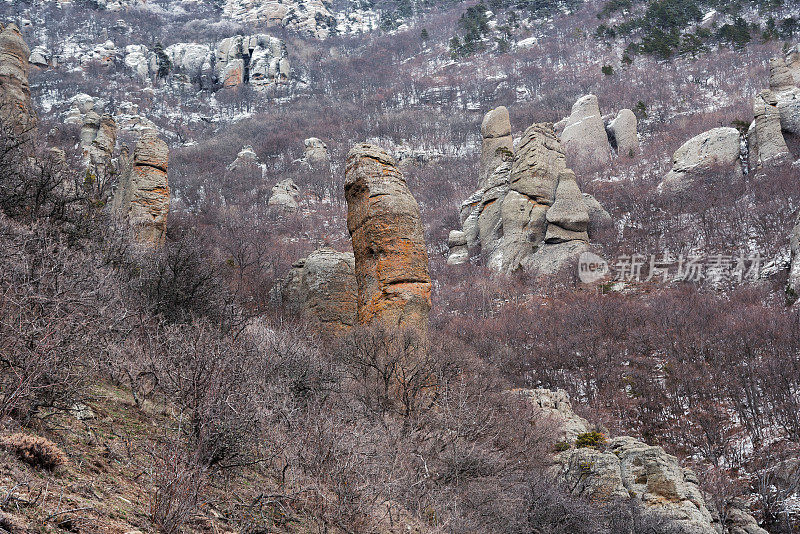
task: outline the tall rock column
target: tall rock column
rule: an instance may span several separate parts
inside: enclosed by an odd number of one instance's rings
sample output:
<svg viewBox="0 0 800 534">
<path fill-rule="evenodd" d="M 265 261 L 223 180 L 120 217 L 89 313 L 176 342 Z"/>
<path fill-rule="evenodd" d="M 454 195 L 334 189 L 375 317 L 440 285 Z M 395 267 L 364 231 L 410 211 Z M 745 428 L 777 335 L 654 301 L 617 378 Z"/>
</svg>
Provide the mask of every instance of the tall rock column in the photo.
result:
<svg viewBox="0 0 800 534">
<path fill-rule="evenodd" d="M 352 239 L 358 295 L 357 315 L 359 324 L 382 324 L 388 327 L 407 327 L 425 331 L 431 303 L 431 281 L 428 269 L 428 260 L 419 208 L 393 158 L 381 148 L 368 144 L 358 144 L 352 148 L 347 157 L 345 179 L 345 195 L 348 207 L 347 226 Z"/>
<path fill-rule="evenodd" d="M 32 109 L 28 79 L 30 50 L 22 38 L 19 28 L 13 24 L 7 24 L 0 33 L 0 116 L 4 121 L 8 121 L 14 130 L 18 133 L 28 130 L 34 125 L 34 115 Z"/>
<path fill-rule="evenodd" d="M 132 160 L 125 165 L 112 207 L 117 216 L 127 220 L 133 228 L 138 242 L 157 248 L 162 245 L 165 237 L 167 217 L 169 209 L 170 193 L 167 176 L 169 150 L 167 144 L 153 131 L 147 131 L 137 140 Z"/>
<path fill-rule="evenodd" d="M 772 91 L 764 90 L 755 97 L 754 104 L 754 116 L 755 122 L 754 137 L 755 143 L 752 152 L 754 167 L 759 167 L 764 164 L 771 163 L 778 163 L 790 160 L 790 154 L 781 130 L 780 115 L 777 105 L 777 99 Z"/>
<path fill-rule="evenodd" d="M 500 106 L 486 113 L 481 125 L 482 144 L 479 183 L 479 187 L 485 187 L 489 177 L 498 166 L 504 161 L 510 161 L 513 156 L 513 141 L 509 113 L 506 107 Z"/>
</svg>

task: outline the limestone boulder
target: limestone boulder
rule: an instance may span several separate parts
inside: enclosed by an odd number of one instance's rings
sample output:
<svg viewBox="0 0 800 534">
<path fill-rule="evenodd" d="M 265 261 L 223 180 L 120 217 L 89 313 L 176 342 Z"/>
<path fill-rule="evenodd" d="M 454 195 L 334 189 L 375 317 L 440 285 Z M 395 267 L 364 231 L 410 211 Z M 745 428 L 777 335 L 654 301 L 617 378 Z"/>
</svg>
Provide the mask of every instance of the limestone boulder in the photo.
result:
<svg viewBox="0 0 800 534">
<path fill-rule="evenodd" d="M 46 48 L 42 46 L 37 46 L 31 50 L 31 53 L 29 57 L 29 64 L 41 68 L 46 68 L 50 66 L 51 56 L 50 51 Z"/>
<path fill-rule="evenodd" d="M 726 127 L 711 129 L 694 137 L 685 143 L 674 153 L 672 169 L 664 178 L 659 186 L 659 190 L 663 193 L 686 193 L 703 180 L 713 186 L 721 186 L 737 182 L 743 178 L 740 156 L 740 135 L 737 129 Z"/>
<path fill-rule="evenodd" d="M 618 112 L 615 118 L 608 123 L 607 131 L 620 156 L 629 157 L 633 157 L 639 153 L 639 145 L 637 119 L 635 114 L 630 109 L 623 109 Z"/>
<path fill-rule="evenodd" d="M 299 188 L 292 179 L 288 178 L 277 183 L 272 189 L 270 197 L 268 201 L 268 206 L 272 209 L 284 213 L 294 213 L 298 211 L 299 207 L 300 192 Z"/>
<path fill-rule="evenodd" d="M 546 123 L 531 125 L 523 134 L 513 161 L 510 180 L 510 188 L 526 196 L 536 203 L 550 206 L 554 202 L 559 175 L 567 168 L 564 150 L 551 125 Z"/>
<path fill-rule="evenodd" d="M 324 247 L 314 251 L 306 257 L 295 263 L 283 282 L 281 292 L 283 301 L 289 309 L 304 316 L 308 320 L 317 323 L 324 332 L 331 334 L 341 333 L 356 324 L 357 314 L 357 285 L 355 275 L 355 262 L 353 252 L 339 252 L 330 248 Z"/>
<path fill-rule="evenodd" d="M 482 138 L 481 157 L 479 176 L 479 187 L 484 187 L 488 178 L 501 163 L 513 157 L 513 142 L 509 112 L 503 105 L 486 113 L 481 126 L 481 134 Z"/>
<path fill-rule="evenodd" d="M 35 125 L 35 117 L 31 102 L 29 82 L 29 58 L 31 53 L 21 34 L 19 28 L 14 24 L 7 24 L 0 32 L 0 117 L 5 121 L 18 133 L 24 132 Z"/>
<path fill-rule="evenodd" d="M 573 443 L 579 435 L 590 431 L 591 426 L 588 421 L 574 412 L 568 393 L 562 389 L 553 390 L 544 388 L 524 389 L 513 390 L 512 393 L 517 394 L 536 405 L 541 411 L 557 425 L 559 438 L 563 442 Z"/>
<path fill-rule="evenodd" d="M 479 176 L 480 187 L 460 206 L 461 229 L 450 236 L 458 236 L 458 243 L 451 239 L 449 264 L 465 263 L 479 251 L 484 264 L 497 272 L 510 273 L 521 269 L 533 275 L 554 274 L 570 264 L 579 254 L 588 249 L 589 232 L 610 223 L 610 216 L 594 198 L 582 194 L 572 171 L 567 168 L 564 150 L 551 123 L 532 124 L 514 145 L 513 158 L 499 161 L 488 177 Z M 482 132 L 484 138 L 498 132 L 505 132 L 506 114 L 491 112 L 484 121 Z"/>
<path fill-rule="evenodd" d="M 571 160 L 582 162 L 590 161 L 600 163 L 610 163 L 610 146 L 600 111 L 597 97 L 591 94 L 582 97 L 573 105 L 571 113 L 560 136 L 565 150 L 569 155 Z"/>
<path fill-rule="evenodd" d="M 170 194 L 167 175 L 168 171 L 169 150 L 167 144 L 159 138 L 156 132 L 151 130 L 143 133 L 137 141 L 131 159 L 123 158 L 124 162 L 120 180 L 112 204 L 112 209 L 118 218 L 127 221 L 131 226 L 138 242 L 151 247 L 160 247 L 165 240 L 167 218 L 169 210 Z"/>
<path fill-rule="evenodd" d="M 358 144 L 352 148 L 347 157 L 345 177 L 345 196 L 348 208 L 347 224 L 352 240 L 358 289 L 358 323 L 363 324 L 381 324 L 388 327 L 407 327 L 426 332 L 428 316 L 431 305 L 431 281 L 428 268 L 428 260 L 419 208 L 393 158 L 381 148 L 368 144 Z"/>
</svg>

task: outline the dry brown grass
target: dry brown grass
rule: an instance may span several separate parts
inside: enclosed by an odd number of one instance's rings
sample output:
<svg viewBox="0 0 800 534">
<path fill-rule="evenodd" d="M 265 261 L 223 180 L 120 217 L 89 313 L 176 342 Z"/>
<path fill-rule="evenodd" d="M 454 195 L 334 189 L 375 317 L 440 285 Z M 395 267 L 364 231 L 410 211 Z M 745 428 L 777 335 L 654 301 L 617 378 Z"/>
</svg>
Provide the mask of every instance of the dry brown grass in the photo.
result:
<svg viewBox="0 0 800 534">
<path fill-rule="evenodd" d="M 21 433 L 16 433 L 0 438 L 0 445 L 16 455 L 23 461 L 33 466 L 52 471 L 59 466 L 65 464 L 68 460 L 66 455 L 56 444 L 44 437 Z"/>
</svg>

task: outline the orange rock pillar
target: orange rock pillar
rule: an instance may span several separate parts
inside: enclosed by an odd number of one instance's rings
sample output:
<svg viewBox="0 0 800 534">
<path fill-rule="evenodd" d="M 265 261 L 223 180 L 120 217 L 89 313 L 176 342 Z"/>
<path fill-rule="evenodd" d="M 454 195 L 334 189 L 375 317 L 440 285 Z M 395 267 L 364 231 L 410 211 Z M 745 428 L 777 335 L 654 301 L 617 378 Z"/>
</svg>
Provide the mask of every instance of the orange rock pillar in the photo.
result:
<svg viewBox="0 0 800 534">
<path fill-rule="evenodd" d="M 352 239 L 358 295 L 357 317 L 359 323 L 365 325 L 380 324 L 386 327 L 414 328 L 425 334 L 431 303 L 431 282 L 428 267 L 428 260 L 419 208 L 393 158 L 379 147 L 368 144 L 357 144 L 348 154 L 345 177 L 345 194 L 348 207 L 347 226 Z"/>
</svg>

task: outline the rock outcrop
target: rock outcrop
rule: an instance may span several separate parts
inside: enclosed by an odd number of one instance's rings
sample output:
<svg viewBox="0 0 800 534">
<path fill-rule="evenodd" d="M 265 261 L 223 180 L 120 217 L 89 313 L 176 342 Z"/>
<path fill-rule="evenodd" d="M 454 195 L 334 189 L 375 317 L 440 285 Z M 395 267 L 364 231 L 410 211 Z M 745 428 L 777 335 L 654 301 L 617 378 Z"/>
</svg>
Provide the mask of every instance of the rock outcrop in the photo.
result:
<svg viewBox="0 0 800 534">
<path fill-rule="evenodd" d="M 300 192 L 299 188 L 292 179 L 288 178 L 277 183 L 272 189 L 268 204 L 270 208 L 282 213 L 294 213 L 298 211 L 299 207 Z"/>
<path fill-rule="evenodd" d="M 519 142 L 511 160 L 503 158 L 489 162 L 495 165 L 479 189 L 462 204 L 460 214 L 462 229 L 451 232 L 449 240 L 450 252 L 447 263 L 455 265 L 468 262 L 472 251 L 479 251 L 487 266 L 497 271 L 507 273 L 520 269 L 533 274 L 551 274 L 561 269 L 579 254 L 588 248 L 589 234 L 600 225 L 609 224 L 610 216 L 591 195 L 582 195 L 572 171 L 567 168 L 564 150 L 551 124 L 535 124 L 528 128 Z"/>
<path fill-rule="evenodd" d="M 35 115 L 32 108 L 28 78 L 29 74 L 29 61 L 30 51 L 24 40 L 18 27 L 13 24 L 7 24 L 0 32 L 0 117 L 18 134 L 30 130 L 35 124 Z"/>
<path fill-rule="evenodd" d="M 614 119 L 610 121 L 607 127 L 608 137 L 620 156 L 633 157 L 639 153 L 638 122 L 635 113 L 628 109 L 621 109 Z"/>
<path fill-rule="evenodd" d="M 605 126 L 600 113 L 597 96 L 589 94 L 579 99 L 573 106 L 560 137 L 567 153 L 578 161 L 590 161 L 600 163 L 608 163 L 610 159 L 610 148 Z"/>
<path fill-rule="evenodd" d="M 138 242 L 151 247 L 158 247 L 162 245 L 165 237 L 170 200 L 170 193 L 167 176 L 169 151 L 166 143 L 160 139 L 155 131 L 147 131 L 137 141 L 132 158 L 123 158 L 123 171 L 112 204 L 112 210 L 119 219 L 127 221 L 132 228 Z"/>
<path fill-rule="evenodd" d="M 681 467 L 677 458 L 666 453 L 661 447 L 651 446 L 630 436 L 613 437 L 594 446 L 579 447 L 576 440 L 582 434 L 597 430 L 584 419 L 574 413 L 567 394 L 562 390 L 533 389 L 513 391 L 534 403 L 561 428 L 561 446 L 555 455 L 552 470 L 575 494 L 599 504 L 617 501 L 630 502 L 639 508 L 644 520 L 659 527 L 654 531 L 687 534 L 719 534 L 723 532 L 734 533 L 767 534 L 742 507 L 735 506 L 727 525 L 721 525 L 711 506 L 706 503 L 697 478 L 692 470 Z M 751 530 L 741 530 L 744 526 Z"/>
<path fill-rule="evenodd" d="M 504 106 L 500 106 L 485 114 L 481 127 L 482 142 L 479 181 L 479 187 L 484 187 L 489 176 L 499 164 L 513 157 L 513 142 L 509 112 Z"/>
<path fill-rule="evenodd" d="M 221 40 L 216 48 L 200 43 L 176 43 L 161 50 L 151 49 L 143 45 L 130 45 L 126 47 L 124 61 L 127 67 L 134 71 L 141 79 L 156 79 L 161 71 L 166 70 L 181 78 L 186 85 L 196 84 L 204 88 L 210 89 L 217 86 L 232 87 L 247 83 L 257 89 L 262 89 L 273 85 L 287 82 L 291 75 L 291 68 L 284 40 L 265 34 L 254 34 L 246 36 L 238 35 Z"/>
<path fill-rule="evenodd" d="M 339 252 L 330 248 L 320 248 L 294 264 L 282 284 L 282 299 L 289 309 L 304 316 L 308 320 L 318 323 L 322 330 L 330 334 L 339 333 L 355 325 L 357 317 L 357 300 L 358 292 L 355 274 L 355 262 L 353 253 Z"/>
<path fill-rule="evenodd" d="M 663 193 L 676 194 L 685 193 L 691 190 L 700 182 L 721 186 L 735 183 L 742 179 L 743 173 L 740 155 L 740 135 L 737 129 L 726 127 L 711 129 L 694 137 L 685 143 L 674 153 L 672 168 L 659 185 L 659 191 Z"/>
<path fill-rule="evenodd" d="M 754 102 L 754 128 L 748 135 L 751 150 L 750 157 L 750 167 L 760 167 L 768 164 L 783 163 L 791 159 L 789 151 L 781 129 L 780 112 L 777 106 L 778 101 L 774 93 L 767 89 L 756 96 Z"/>
<path fill-rule="evenodd" d="M 347 157 L 345 180 L 345 195 L 348 207 L 347 224 L 354 250 L 356 280 L 358 285 L 358 323 L 363 324 L 379 324 L 389 327 L 413 328 L 424 334 L 431 305 L 431 281 L 428 269 L 428 260 L 419 208 L 393 158 L 379 147 L 368 144 L 358 144 L 352 148 Z"/>
<path fill-rule="evenodd" d="M 291 71 L 285 44 L 281 39 L 262 34 L 247 36 L 235 36 L 222 40 L 216 51 L 216 57 L 217 79 L 225 88 L 247 83 L 256 87 L 261 87 L 288 79 Z"/>
<path fill-rule="evenodd" d="M 86 166 L 87 172 L 86 180 L 106 182 L 115 174 L 115 168 L 112 160 L 116 144 L 117 128 L 113 116 L 107 113 L 100 114 L 92 108 L 82 116 L 80 135 L 80 144 L 82 151 L 83 161 Z"/>
<path fill-rule="evenodd" d="M 327 145 L 322 141 L 315 137 L 304 139 L 304 160 L 311 168 L 318 169 L 328 168 L 330 164 L 330 159 Z"/>
<path fill-rule="evenodd" d="M 289 1 L 275 0 L 226 0 L 223 6 L 223 16 L 236 21 L 253 24 L 280 25 L 292 30 L 321 39 L 327 38 L 337 27 L 336 18 L 322 0 L 293 0 Z"/>
</svg>

